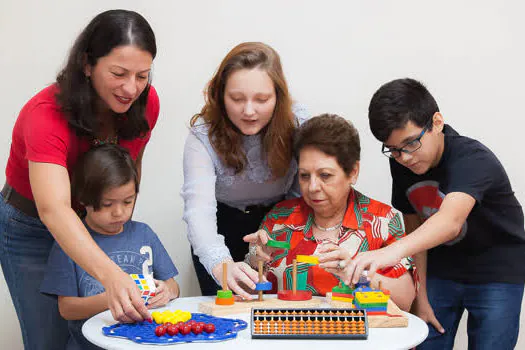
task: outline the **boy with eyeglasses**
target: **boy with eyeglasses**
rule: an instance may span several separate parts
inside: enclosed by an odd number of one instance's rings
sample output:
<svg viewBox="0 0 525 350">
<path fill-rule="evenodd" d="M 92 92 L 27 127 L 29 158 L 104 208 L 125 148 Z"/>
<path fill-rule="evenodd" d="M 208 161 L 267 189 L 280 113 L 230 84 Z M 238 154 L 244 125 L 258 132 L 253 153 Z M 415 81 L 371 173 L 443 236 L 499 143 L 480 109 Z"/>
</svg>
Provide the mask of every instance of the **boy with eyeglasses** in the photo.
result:
<svg viewBox="0 0 525 350">
<path fill-rule="evenodd" d="M 480 142 L 458 134 L 453 128 L 446 124 L 435 100 L 422 84 L 412 79 L 398 79 L 385 84 L 374 94 L 369 107 L 369 120 L 372 133 L 383 145 L 382 152 L 389 157 L 392 177 L 392 205 L 403 213 L 407 233 L 412 233 L 386 248 L 358 255 L 349 266 L 347 281 L 356 282 L 363 270 L 368 269 L 372 275 L 378 268 L 393 265 L 402 257 L 414 255 L 420 276 L 421 288 L 412 310 L 431 325 L 427 339 L 418 349 L 452 349 L 458 325 L 465 308 L 468 314 L 469 349 L 513 349 L 517 341 L 525 278 L 525 239 L 523 211 L 515 196 L 504 168 L 494 154 Z"/>
</svg>

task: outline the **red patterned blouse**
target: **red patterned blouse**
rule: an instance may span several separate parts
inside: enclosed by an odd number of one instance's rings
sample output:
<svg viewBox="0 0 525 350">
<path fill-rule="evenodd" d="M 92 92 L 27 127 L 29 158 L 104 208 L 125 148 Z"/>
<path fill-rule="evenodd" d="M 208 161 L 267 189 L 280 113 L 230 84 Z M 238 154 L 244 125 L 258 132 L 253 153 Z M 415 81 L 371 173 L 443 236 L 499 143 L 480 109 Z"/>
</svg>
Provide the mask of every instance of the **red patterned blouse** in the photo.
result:
<svg viewBox="0 0 525 350">
<path fill-rule="evenodd" d="M 317 255 L 317 249 L 320 242 L 315 239 L 312 230 L 314 216 L 313 211 L 302 198 L 296 198 L 278 203 L 266 216 L 261 226 L 273 240 L 290 242 L 291 248 L 287 250 L 280 249 L 275 251 L 267 273 L 267 278 L 273 285 L 272 293 L 285 289 L 291 289 L 292 279 L 292 263 L 297 255 Z M 340 230 L 337 244 L 349 251 L 352 257 L 363 251 L 380 249 L 405 236 L 403 219 L 401 213 L 387 205 L 369 198 L 353 189 L 349 195 L 347 209 Z M 340 282 L 338 277 L 314 265 L 303 263 L 297 263 L 297 289 L 310 291 L 315 295 L 324 295 Z M 417 288 L 418 279 L 413 261 L 411 257 L 403 259 L 395 266 L 380 270 L 377 273 L 390 278 L 398 278 L 410 270 Z"/>
</svg>

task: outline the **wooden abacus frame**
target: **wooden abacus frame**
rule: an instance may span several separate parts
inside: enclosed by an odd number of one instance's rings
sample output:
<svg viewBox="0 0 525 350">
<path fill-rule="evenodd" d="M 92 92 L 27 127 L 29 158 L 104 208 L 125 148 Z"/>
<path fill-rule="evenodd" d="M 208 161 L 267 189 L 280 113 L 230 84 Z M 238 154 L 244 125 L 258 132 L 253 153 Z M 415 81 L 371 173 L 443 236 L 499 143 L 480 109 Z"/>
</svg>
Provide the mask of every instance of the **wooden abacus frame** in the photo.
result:
<svg viewBox="0 0 525 350">
<path fill-rule="evenodd" d="M 355 309 L 303 308 L 253 308 L 251 314 L 251 332 L 252 338 L 259 339 L 265 338 L 298 339 L 367 339 L 368 335 L 368 318 L 365 310 Z"/>
</svg>

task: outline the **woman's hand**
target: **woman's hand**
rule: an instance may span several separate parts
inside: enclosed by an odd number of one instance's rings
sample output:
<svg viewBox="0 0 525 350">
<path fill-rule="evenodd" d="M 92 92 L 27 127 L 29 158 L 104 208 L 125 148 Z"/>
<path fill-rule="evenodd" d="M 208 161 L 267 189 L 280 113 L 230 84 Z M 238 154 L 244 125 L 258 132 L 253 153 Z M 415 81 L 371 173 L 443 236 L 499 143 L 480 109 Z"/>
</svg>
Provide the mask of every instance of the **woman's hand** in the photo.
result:
<svg viewBox="0 0 525 350">
<path fill-rule="evenodd" d="M 154 279 L 155 284 L 156 288 L 154 297 L 150 298 L 147 305 L 148 309 L 160 307 L 165 305 L 173 299 L 177 298 L 179 293 L 178 286 L 172 278 L 169 283 L 164 281 Z M 172 279 L 174 283 L 170 283 Z M 175 289 L 173 285 L 173 284 L 175 284 Z"/>
<path fill-rule="evenodd" d="M 251 289 L 255 289 L 255 283 L 258 283 L 258 273 L 252 269 L 249 265 L 243 262 L 234 262 L 230 260 L 225 262 L 227 265 L 227 269 L 226 282 L 229 288 L 236 294 L 240 296 L 244 299 L 251 299 L 251 295 L 240 286 L 240 283 Z M 212 272 L 217 281 L 223 282 L 223 263 L 218 263 L 212 270 Z"/>
<path fill-rule="evenodd" d="M 102 283 L 106 291 L 108 300 L 108 307 L 110 308 L 113 318 L 117 321 L 125 323 L 139 322 L 151 317 L 141 297 L 140 292 L 135 283 L 128 274 L 119 269 L 113 272 L 106 278 L 102 281 Z"/>
<path fill-rule="evenodd" d="M 243 237 L 244 242 L 249 242 L 250 265 L 255 266 L 260 259 L 264 262 L 268 262 L 272 259 L 271 255 L 275 248 L 267 247 L 266 244 L 270 239 L 266 231 L 261 229 L 254 233 L 250 234 Z"/>
<path fill-rule="evenodd" d="M 346 276 L 344 267 L 346 262 L 351 260 L 351 256 L 347 250 L 330 241 L 323 241 L 319 246 L 318 252 L 319 254 L 319 267 L 325 269 L 326 271 L 343 278 Z"/>
</svg>

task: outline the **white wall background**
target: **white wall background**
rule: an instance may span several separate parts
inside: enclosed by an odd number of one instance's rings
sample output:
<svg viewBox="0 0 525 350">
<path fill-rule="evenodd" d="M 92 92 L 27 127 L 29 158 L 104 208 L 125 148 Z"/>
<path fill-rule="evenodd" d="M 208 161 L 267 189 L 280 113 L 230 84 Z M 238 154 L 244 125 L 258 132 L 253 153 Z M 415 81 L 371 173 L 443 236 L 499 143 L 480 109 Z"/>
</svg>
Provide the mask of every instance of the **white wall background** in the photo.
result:
<svg viewBox="0 0 525 350">
<path fill-rule="evenodd" d="M 161 115 L 145 155 L 142 188 L 135 218 L 149 223 L 157 232 L 179 269 L 183 296 L 198 295 L 198 286 L 192 265 L 182 217 L 183 203 L 179 195 L 182 182 L 182 151 L 190 117 L 200 110 L 203 102 L 202 91 L 223 57 L 234 46 L 243 41 L 263 41 L 271 45 L 280 53 L 291 90 L 295 99 L 305 104 L 313 114 L 328 112 L 338 113 L 353 121 L 362 135 L 362 168 L 358 188 L 374 198 L 389 203 L 391 182 L 387 162 L 380 152 L 380 145 L 368 130 L 367 107 L 373 92 L 383 83 L 395 78 L 410 76 L 422 80 L 436 98 L 446 120 L 462 133 L 480 140 L 493 150 L 505 166 L 520 201 L 525 204 L 525 171 L 523 163 L 523 111 L 525 71 L 525 24 L 523 17 L 525 6 L 522 1 L 321 1 L 203 1 L 131 1 L 69 1 L 65 0 L 31 1 L 0 0 L 0 163 L 3 170 L 7 160 L 12 127 L 21 108 L 32 95 L 54 80 L 74 39 L 95 14 L 111 8 L 135 9 L 148 19 L 157 36 L 158 54 L 154 64 L 154 84 L 161 99 Z M 5 282 L 0 277 L 0 342 L 5 349 L 22 349 L 20 331 Z M 458 349 L 467 348 L 467 339 L 463 321 L 456 343 Z M 525 349 L 523 331 L 517 348 Z M 1 171 L 0 184 L 6 179 Z M 522 312 L 522 329 L 525 324 L 525 317 Z"/>
</svg>

